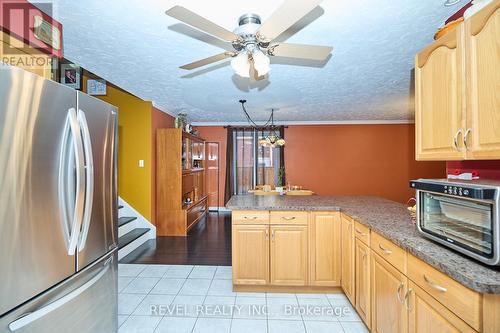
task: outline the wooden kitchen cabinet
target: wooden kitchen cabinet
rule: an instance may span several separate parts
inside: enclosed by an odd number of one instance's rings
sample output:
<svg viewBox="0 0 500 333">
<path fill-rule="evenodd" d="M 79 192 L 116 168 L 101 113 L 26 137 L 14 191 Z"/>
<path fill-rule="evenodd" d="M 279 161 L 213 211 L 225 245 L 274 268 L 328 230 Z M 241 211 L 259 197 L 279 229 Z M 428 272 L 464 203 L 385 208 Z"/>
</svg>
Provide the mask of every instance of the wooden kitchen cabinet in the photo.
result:
<svg viewBox="0 0 500 333">
<path fill-rule="evenodd" d="M 370 282 L 370 248 L 359 239 L 357 237 L 355 240 L 355 288 L 354 286 L 355 294 L 355 307 L 359 315 L 369 329 L 371 325 Z"/>
<path fill-rule="evenodd" d="M 299 225 L 274 225 L 270 227 L 271 239 L 271 265 L 271 273 L 270 284 L 280 286 L 306 286 L 308 283 L 308 264 L 307 257 L 308 251 L 307 247 L 308 243 L 308 233 L 307 226 Z"/>
<path fill-rule="evenodd" d="M 342 288 L 349 299 L 351 303 L 355 304 L 355 292 L 354 277 L 355 279 L 354 266 L 355 261 L 354 258 L 354 221 L 349 217 L 343 214 L 342 213 L 341 232 L 341 240 L 342 248 L 341 261 L 342 265 L 341 274 L 341 282 Z"/>
<path fill-rule="evenodd" d="M 463 132 L 462 80 L 463 42 L 462 43 L 463 26 L 460 26 L 436 41 L 416 56 L 415 79 L 415 110 L 416 160 L 459 160 L 463 159 Z"/>
<path fill-rule="evenodd" d="M 232 254 L 233 258 L 232 262 L 233 280 L 233 284 L 260 285 L 266 285 L 269 281 L 269 226 L 265 225 L 232 225 Z"/>
<path fill-rule="evenodd" d="M 310 273 L 310 285 L 319 286 L 340 286 L 341 282 L 341 218 L 339 212 L 312 212 L 309 222 L 309 251 Z"/>
<path fill-rule="evenodd" d="M 500 36 L 498 32 L 500 24 L 500 0 L 494 0 L 487 6 L 416 55 L 415 78 L 415 110 L 416 160 L 461 160 L 500 159 L 500 101 L 498 90 L 500 83 Z"/>
<path fill-rule="evenodd" d="M 496 0 L 465 22 L 465 47 L 467 116 L 466 121 L 467 125 L 465 130 L 468 159 L 500 159 L 500 35 L 500 1 Z"/>
<path fill-rule="evenodd" d="M 404 297 L 407 290 L 407 279 L 405 275 L 399 271 L 376 253 L 372 251 L 371 262 L 371 332 L 376 333 L 406 333 L 408 330 L 408 313 L 404 303 Z"/>
<path fill-rule="evenodd" d="M 431 296 L 411 281 L 409 281 L 408 298 L 407 297 L 408 307 L 408 312 L 409 316 L 408 321 L 408 333 L 426 333 L 430 332 L 451 333 L 456 333 L 460 332 L 467 333 L 471 333 L 476 332 L 463 321 Z"/>
</svg>

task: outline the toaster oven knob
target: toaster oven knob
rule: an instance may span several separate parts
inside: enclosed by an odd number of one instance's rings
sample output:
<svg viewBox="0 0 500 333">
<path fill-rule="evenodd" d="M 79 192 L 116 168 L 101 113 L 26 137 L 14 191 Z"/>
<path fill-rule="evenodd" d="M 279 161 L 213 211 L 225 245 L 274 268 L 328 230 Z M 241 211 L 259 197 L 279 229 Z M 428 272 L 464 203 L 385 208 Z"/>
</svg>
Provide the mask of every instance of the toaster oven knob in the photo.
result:
<svg viewBox="0 0 500 333">
<path fill-rule="evenodd" d="M 463 193 L 466 197 L 467 196 L 469 195 L 469 190 L 465 189 L 464 188 Z"/>
</svg>

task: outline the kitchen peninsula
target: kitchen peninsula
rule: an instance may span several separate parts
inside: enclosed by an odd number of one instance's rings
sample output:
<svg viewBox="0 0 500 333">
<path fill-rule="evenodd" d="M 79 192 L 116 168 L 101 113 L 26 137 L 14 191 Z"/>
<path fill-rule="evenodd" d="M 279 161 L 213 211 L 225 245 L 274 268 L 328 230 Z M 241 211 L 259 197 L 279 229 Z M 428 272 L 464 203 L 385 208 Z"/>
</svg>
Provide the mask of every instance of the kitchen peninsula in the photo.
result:
<svg viewBox="0 0 500 333">
<path fill-rule="evenodd" d="M 405 205 L 376 197 L 354 196 L 309 196 L 305 197 L 273 196 L 244 196 L 232 196 L 227 206 L 232 212 L 233 272 L 233 290 L 238 291 L 303 292 L 344 292 L 367 326 L 373 332 L 388 331 L 411 332 L 432 322 L 432 328 L 438 323 L 442 331 L 457 330 L 463 332 L 498 332 L 500 328 L 500 271 L 467 258 L 422 237 L 418 232 Z"/>
</svg>

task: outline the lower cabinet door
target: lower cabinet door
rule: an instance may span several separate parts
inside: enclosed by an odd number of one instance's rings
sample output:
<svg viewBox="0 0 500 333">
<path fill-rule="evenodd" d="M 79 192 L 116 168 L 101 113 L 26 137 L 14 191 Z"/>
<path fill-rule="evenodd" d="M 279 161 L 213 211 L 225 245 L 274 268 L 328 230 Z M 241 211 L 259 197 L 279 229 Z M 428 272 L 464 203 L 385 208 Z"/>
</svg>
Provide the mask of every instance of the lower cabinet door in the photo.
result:
<svg viewBox="0 0 500 333">
<path fill-rule="evenodd" d="M 303 286 L 307 285 L 308 265 L 307 259 L 308 255 L 308 247 L 307 226 L 293 226 L 289 225 L 283 226 L 279 225 L 270 227 L 271 233 L 271 285 L 294 286 Z"/>
<path fill-rule="evenodd" d="M 371 333 L 406 333 L 408 330 L 408 313 L 405 305 L 404 298 L 406 291 L 407 279 L 405 275 L 399 271 L 376 253 L 371 252 L 371 298 L 372 302 L 371 323 Z"/>
<path fill-rule="evenodd" d="M 268 225 L 233 225 L 232 252 L 233 284 L 263 285 L 268 284 L 269 280 L 269 229 Z"/>
<path fill-rule="evenodd" d="M 437 332 L 442 333 L 475 332 L 474 330 L 440 303 L 411 281 L 409 281 L 409 288 L 407 301 L 409 317 L 409 333 L 428 333 Z"/>
<path fill-rule="evenodd" d="M 341 280 L 341 221 L 339 212 L 312 212 L 309 224 L 309 243 L 310 285 L 315 286 L 340 286 Z"/>
<path fill-rule="evenodd" d="M 355 305 L 357 312 L 368 328 L 371 326 L 370 283 L 370 248 L 358 239 L 356 237 L 355 242 Z"/>
<path fill-rule="evenodd" d="M 342 243 L 341 260 L 342 264 L 341 281 L 342 288 L 348 298 L 352 304 L 356 304 L 355 303 L 354 295 L 355 297 L 354 282 L 355 282 L 354 267 L 355 260 L 354 259 L 354 221 L 347 217 L 343 215 L 342 217 L 341 230 L 341 245 Z"/>
</svg>

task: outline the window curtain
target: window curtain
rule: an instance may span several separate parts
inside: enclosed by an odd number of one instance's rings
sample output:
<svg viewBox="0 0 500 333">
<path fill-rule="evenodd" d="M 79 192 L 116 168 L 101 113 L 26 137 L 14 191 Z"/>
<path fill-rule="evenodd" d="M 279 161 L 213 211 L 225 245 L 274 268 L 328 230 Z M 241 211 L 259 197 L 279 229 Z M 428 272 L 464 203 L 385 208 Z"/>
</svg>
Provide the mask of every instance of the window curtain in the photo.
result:
<svg viewBox="0 0 500 333">
<path fill-rule="evenodd" d="M 284 147 L 274 148 L 259 146 L 259 140 L 263 139 L 269 135 L 269 131 L 259 128 L 255 129 L 251 127 L 228 127 L 227 147 L 226 158 L 226 181 L 225 202 L 227 203 L 231 196 L 237 194 L 247 194 L 249 190 L 262 185 L 270 185 L 274 188 L 278 182 L 279 167 L 284 166 Z M 284 136 L 284 128 L 279 126 L 278 130 L 282 139 Z M 286 184 L 284 178 L 282 186 Z"/>
</svg>

